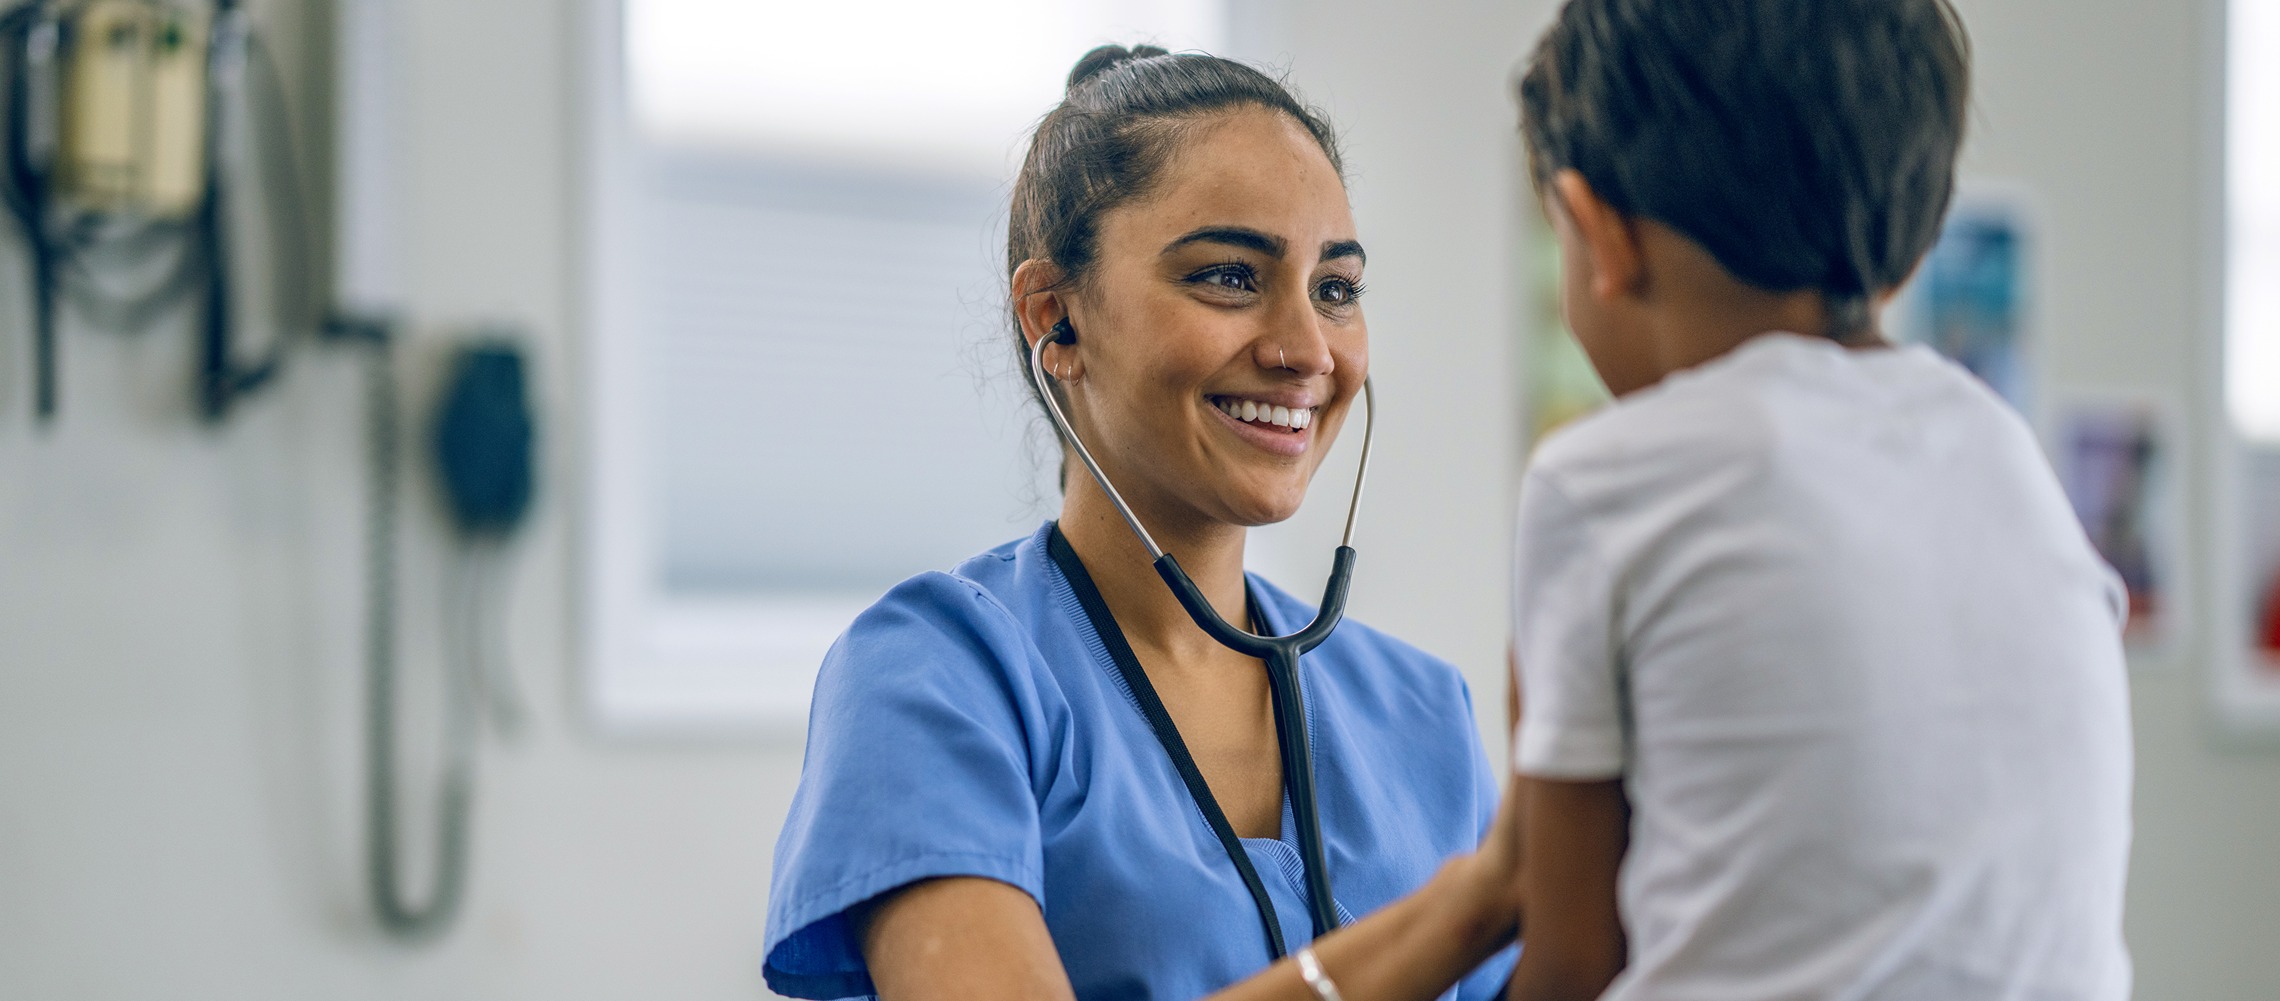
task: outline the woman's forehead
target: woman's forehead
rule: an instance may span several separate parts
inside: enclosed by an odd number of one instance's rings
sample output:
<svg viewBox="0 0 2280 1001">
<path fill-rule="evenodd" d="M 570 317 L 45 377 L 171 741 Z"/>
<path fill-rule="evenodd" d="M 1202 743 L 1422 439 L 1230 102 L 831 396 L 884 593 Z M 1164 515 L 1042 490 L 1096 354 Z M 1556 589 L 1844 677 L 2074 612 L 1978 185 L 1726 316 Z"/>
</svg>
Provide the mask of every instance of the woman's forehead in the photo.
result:
<svg viewBox="0 0 2280 1001">
<path fill-rule="evenodd" d="M 1203 227 L 1231 227 L 1268 234 L 1298 248 L 1354 239 L 1354 227 L 1342 180 L 1312 135 L 1285 115 L 1264 109 L 1244 109 L 1201 124 L 1183 139 L 1150 195 L 1114 210 L 1102 221 L 1105 236 L 1163 244 Z"/>
</svg>

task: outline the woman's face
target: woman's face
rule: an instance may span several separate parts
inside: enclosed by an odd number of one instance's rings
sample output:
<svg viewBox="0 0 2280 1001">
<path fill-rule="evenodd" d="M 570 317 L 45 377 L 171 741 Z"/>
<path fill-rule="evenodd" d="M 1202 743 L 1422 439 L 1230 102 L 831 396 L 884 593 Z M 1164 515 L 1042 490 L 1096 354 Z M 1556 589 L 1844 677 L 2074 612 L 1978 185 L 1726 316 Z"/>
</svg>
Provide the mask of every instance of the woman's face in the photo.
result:
<svg viewBox="0 0 2280 1001">
<path fill-rule="evenodd" d="M 1067 393 L 1072 421 L 1128 500 L 1158 519 L 1252 526 L 1293 516 L 1363 382 L 1368 363 L 1366 326 L 1358 302 L 1364 262 L 1342 181 L 1314 139 L 1297 123 L 1278 113 L 1245 108 L 1190 130 L 1149 196 L 1103 215 L 1093 273 L 1062 296 L 1078 336 Z"/>
</svg>

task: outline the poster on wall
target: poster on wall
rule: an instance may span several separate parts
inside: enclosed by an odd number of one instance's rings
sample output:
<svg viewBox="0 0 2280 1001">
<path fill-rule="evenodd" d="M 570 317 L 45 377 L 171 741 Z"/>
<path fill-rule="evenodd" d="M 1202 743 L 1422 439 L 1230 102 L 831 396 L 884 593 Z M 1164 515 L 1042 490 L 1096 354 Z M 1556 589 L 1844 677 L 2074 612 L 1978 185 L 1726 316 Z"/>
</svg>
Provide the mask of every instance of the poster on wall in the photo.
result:
<svg viewBox="0 0 2280 1001">
<path fill-rule="evenodd" d="M 2254 633 L 2255 667 L 2261 675 L 2269 679 L 2280 680 L 2280 564 L 2260 576 L 2262 597 L 2258 604 L 2258 612 Z"/>
<path fill-rule="evenodd" d="M 2015 185 L 1981 184 L 1960 187 L 1938 239 L 1910 283 L 1897 298 L 1886 330 L 1899 339 L 1926 344 L 1976 375 L 2022 413 L 2032 413 L 2031 335 L 2033 226 L 2029 198 Z"/>
<path fill-rule="evenodd" d="M 2093 545 L 2118 575 L 2126 591 L 2128 604 L 2124 638 L 2134 654 L 2164 653 L 2179 633 L 2181 576 L 2178 571 L 2183 542 L 2181 508 L 2176 407 L 2137 396 L 2081 396 L 2059 405 L 2051 442 L 2052 457 L 2065 492 Z"/>
<path fill-rule="evenodd" d="M 2233 730 L 2268 738 L 2280 735 L 2280 446 L 2244 446 L 2240 452 L 2238 507 L 2231 512 L 2237 543 L 2218 554 L 2222 579 L 2230 582 L 2218 615 L 2219 635 L 2229 637 L 2213 659 L 2213 694 L 2222 721 Z"/>
</svg>

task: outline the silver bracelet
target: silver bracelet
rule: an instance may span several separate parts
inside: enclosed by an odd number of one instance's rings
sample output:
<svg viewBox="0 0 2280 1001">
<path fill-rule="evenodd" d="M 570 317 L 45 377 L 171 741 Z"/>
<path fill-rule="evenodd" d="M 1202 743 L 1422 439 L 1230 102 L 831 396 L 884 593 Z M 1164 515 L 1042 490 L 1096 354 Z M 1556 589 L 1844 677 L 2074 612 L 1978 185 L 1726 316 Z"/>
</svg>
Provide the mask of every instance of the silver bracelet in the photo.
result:
<svg viewBox="0 0 2280 1001">
<path fill-rule="evenodd" d="M 1319 1001 L 1344 1001 L 1335 984 L 1327 974 L 1311 946 L 1300 949 L 1293 957 L 1301 979 Z"/>
</svg>

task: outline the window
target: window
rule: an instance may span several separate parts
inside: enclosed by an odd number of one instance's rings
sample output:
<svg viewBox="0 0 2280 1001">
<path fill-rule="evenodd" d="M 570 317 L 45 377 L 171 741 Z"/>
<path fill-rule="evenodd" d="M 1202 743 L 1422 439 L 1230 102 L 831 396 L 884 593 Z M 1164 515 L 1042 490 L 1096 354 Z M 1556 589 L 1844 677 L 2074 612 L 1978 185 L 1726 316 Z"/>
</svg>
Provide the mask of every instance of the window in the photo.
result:
<svg viewBox="0 0 2280 1001">
<path fill-rule="evenodd" d="M 2227 218 L 2226 395 L 2236 427 L 2248 438 L 2280 444 L 2280 64 L 2270 57 L 2280 50 L 2280 0 L 2231 0 L 2228 38 Z"/>
<path fill-rule="evenodd" d="M 1004 311 L 1003 212 L 1027 127 L 1058 99 L 1069 64 L 1096 41 L 1153 39 L 1172 48 L 1219 46 L 1226 16 L 1219 0 L 1063 0 L 760 2 L 753 0 L 594 0 L 601 5 L 592 147 L 591 506 L 588 515 L 589 694 L 599 722 L 613 729 L 795 725 L 805 714 L 814 667 L 855 614 L 896 582 L 1025 533 L 1056 497 L 1046 442 L 1025 407 Z"/>
<path fill-rule="evenodd" d="M 2227 451 L 2233 475 L 2216 479 L 2227 488 L 2218 505 L 2225 533 L 2213 554 L 2227 593 L 2216 613 L 2224 643 L 2212 680 L 2221 719 L 2234 727 L 2262 735 L 2280 732 L 2280 525 L 2270 514 L 2280 507 L 2280 69 L 2271 56 L 2280 49 L 2280 0 L 2230 0 L 2226 39 L 2226 277 L 2224 376 L 2226 401 L 2235 431 L 2252 447 Z"/>
</svg>

